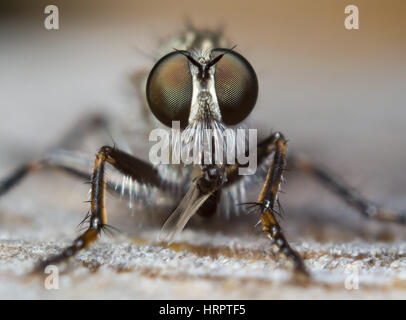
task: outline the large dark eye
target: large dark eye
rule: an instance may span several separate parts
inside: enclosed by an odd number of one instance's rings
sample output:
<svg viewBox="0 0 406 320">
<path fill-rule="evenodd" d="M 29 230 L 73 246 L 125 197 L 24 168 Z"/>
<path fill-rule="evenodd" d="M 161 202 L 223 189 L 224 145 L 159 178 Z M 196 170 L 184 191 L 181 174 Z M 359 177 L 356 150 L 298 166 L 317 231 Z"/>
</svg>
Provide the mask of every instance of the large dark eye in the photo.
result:
<svg viewBox="0 0 406 320">
<path fill-rule="evenodd" d="M 223 122 L 229 125 L 234 125 L 239 123 L 245 119 L 250 113 L 254 107 L 258 96 L 258 81 L 254 70 L 248 61 L 242 56 L 236 52 L 225 49 L 214 49 L 212 52 L 212 59 L 221 54 L 226 53 L 215 65 L 215 87 Z"/>
<path fill-rule="evenodd" d="M 160 59 L 155 65 L 149 75 L 146 88 L 147 101 L 152 112 L 161 123 L 171 127 L 172 121 L 180 121 L 181 129 L 187 125 L 192 97 L 192 77 L 190 72 L 188 59 L 179 52 L 172 52 Z"/>
</svg>

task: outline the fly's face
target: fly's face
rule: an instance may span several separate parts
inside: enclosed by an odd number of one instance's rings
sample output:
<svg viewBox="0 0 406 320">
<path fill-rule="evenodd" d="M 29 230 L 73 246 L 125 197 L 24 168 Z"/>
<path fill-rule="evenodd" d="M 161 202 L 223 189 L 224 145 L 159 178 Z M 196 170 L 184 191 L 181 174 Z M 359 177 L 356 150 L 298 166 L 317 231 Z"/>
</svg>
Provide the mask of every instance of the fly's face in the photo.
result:
<svg viewBox="0 0 406 320">
<path fill-rule="evenodd" d="M 255 105 L 258 93 L 258 82 L 255 72 L 249 62 L 242 56 L 231 49 L 212 48 L 211 44 L 207 43 L 191 50 L 176 50 L 162 57 L 155 65 L 149 75 L 146 88 L 147 99 L 150 109 L 157 119 L 168 127 L 173 126 L 175 121 L 179 123 L 182 133 L 182 156 L 184 149 L 188 155 L 190 148 L 183 148 L 183 144 L 193 147 L 194 164 L 204 164 L 178 206 L 163 226 L 161 233 L 161 239 L 170 243 L 197 211 L 204 212 L 210 210 L 202 206 L 227 180 L 224 160 L 235 163 L 235 154 L 229 159 L 228 154 L 231 146 L 241 145 L 234 138 L 246 139 L 240 135 L 235 135 L 233 130 L 226 130 L 228 126 L 235 126 L 242 122 L 251 112 Z M 186 160 L 182 159 L 184 163 L 191 163 Z M 216 166 L 205 166 L 212 163 Z"/>
<path fill-rule="evenodd" d="M 199 48 L 188 51 L 184 50 L 176 50 L 162 57 L 154 66 L 148 77 L 146 91 L 148 104 L 152 112 L 158 120 L 170 128 L 173 121 L 179 121 L 182 129 L 199 125 L 211 128 L 213 123 L 220 125 L 236 125 L 242 122 L 251 112 L 255 105 L 258 93 L 258 81 L 254 70 L 248 61 L 242 56 L 231 49 L 215 49 Z"/>
</svg>

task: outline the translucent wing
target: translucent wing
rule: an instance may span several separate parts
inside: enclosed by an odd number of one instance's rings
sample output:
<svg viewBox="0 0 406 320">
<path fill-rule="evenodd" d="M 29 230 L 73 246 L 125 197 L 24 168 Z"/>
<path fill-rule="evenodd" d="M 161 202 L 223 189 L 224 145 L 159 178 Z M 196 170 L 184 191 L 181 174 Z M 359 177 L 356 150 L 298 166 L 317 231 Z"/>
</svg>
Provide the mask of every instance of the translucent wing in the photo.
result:
<svg viewBox="0 0 406 320">
<path fill-rule="evenodd" d="M 170 216 L 165 223 L 162 228 L 159 235 L 159 240 L 171 244 L 176 236 L 182 231 L 186 224 L 189 220 L 196 212 L 199 208 L 207 199 L 212 193 L 202 194 L 197 187 L 196 184 L 193 184 L 184 197 L 178 206 Z"/>
</svg>

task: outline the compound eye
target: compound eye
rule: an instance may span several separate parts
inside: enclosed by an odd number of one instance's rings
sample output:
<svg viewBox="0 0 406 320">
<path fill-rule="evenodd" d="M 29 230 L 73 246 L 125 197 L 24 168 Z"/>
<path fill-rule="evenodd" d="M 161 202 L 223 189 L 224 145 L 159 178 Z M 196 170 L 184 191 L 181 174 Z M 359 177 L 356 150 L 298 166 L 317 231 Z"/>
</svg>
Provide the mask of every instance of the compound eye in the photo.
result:
<svg viewBox="0 0 406 320">
<path fill-rule="evenodd" d="M 173 121 L 180 121 L 181 129 L 187 126 L 192 97 L 192 77 L 190 71 L 188 59 L 184 55 L 179 52 L 172 52 L 160 59 L 155 65 L 150 73 L 147 81 L 146 92 L 147 99 L 150 109 L 157 119 L 165 125 L 171 127 Z"/>
<path fill-rule="evenodd" d="M 227 53 L 215 64 L 215 88 L 223 122 L 228 125 L 234 125 L 239 123 L 245 119 L 250 113 L 254 107 L 258 96 L 258 81 L 254 70 L 248 61 L 242 56 L 236 52 L 225 49 L 214 49 L 212 52 L 212 59 L 221 54 Z"/>
</svg>

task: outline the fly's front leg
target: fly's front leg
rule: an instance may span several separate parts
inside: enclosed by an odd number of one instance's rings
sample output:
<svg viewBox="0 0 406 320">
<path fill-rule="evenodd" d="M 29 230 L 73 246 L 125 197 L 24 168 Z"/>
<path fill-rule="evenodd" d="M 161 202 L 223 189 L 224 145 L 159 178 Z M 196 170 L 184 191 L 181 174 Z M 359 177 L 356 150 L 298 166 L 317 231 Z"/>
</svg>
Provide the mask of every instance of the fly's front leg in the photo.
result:
<svg viewBox="0 0 406 320">
<path fill-rule="evenodd" d="M 257 145 L 257 165 L 263 165 L 270 156 L 274 156 L 267 171 L 265 182 L 257 202 L 247 204 L 252 205 L 260 210 L 262 226 L 265 233 L 271 241 L 278 254 L 282 253 L 291 260 L 298 275 L 305 275 L 307 279 L 308 273 L 303 261 L 297 252 L 291 248 L 281 230 L 281 228 L 275 216 L 278 212 L 274 209 L 278 207 L 278 194 L 282 178 L 286 165 L 286 141 L 282 133 L 276 132 Z M 225 185 L 226 188 L 236 183 L 241 183 L 242 176 L 238 174 L 238 169 L 243 165 L 237 164 L 236 165 L 227 167 L 227 181 Z"/>
<path fill-rule="evenodd" d="M 277 252 L 284 254 L 289 259 L 293 262 L 295 271 L 301 274 L 308 275 L 306 268 L 302 259 L 298 253 L 290 246 L 282 232 L 281 228 L 275 216 L 278 198 L 278 194 L 283 173 L 286 167 L 286 141 L 284 137 L 281 133 L 277 132 L 270 137 L 267 149 L 274 152 L 273 160 L 268 170 L 264 186 L 258 198 L 258 203 L 261 209 L 261 219 L 263 230 L 272 243 Z"/>
<path fill-rule="evenodd" d="M 294 155 L 290 158 L 289 165 L 293 168 L 304 172 L 314 177 L 352 207 L 366 217 L 369 218 L 384 222 L 392 222 L 404 224 L 406 223 L 406 212 L 397 212 L 381 207 L 375 203 L 366 199 L 356 190 L 350 186 L 341 179 L 321 166 L 310 161 L 305 158 Z"/>
<path fill-rule="evenodd" d="M 105 175 L 105 166 L 106 162 L 110 164 L 117 170 L 123 174 L 141 183 L 147 183 L 156 186 L 160 186 L 160 180 L 158 172 L 151 166 L 147 163 L 117 149 L 107 146 L 103 146 L 99 151 L 96 156 L 91 182 L 91 197 L 90 201 L 91 205 L 89 219 L 89 226 L 87 230 L 73 241 L 72 245 L 65 249 L 59 254 L 49 258 L 38 265 L 37 270 L 42 271 L 48 265 L 61 262 L 73 256 L 79 251 L 91 245 L 97 238 L 100 233 L 107 225 L 107 215 L 105 205 L 106 182 Z"/>
</svg>

